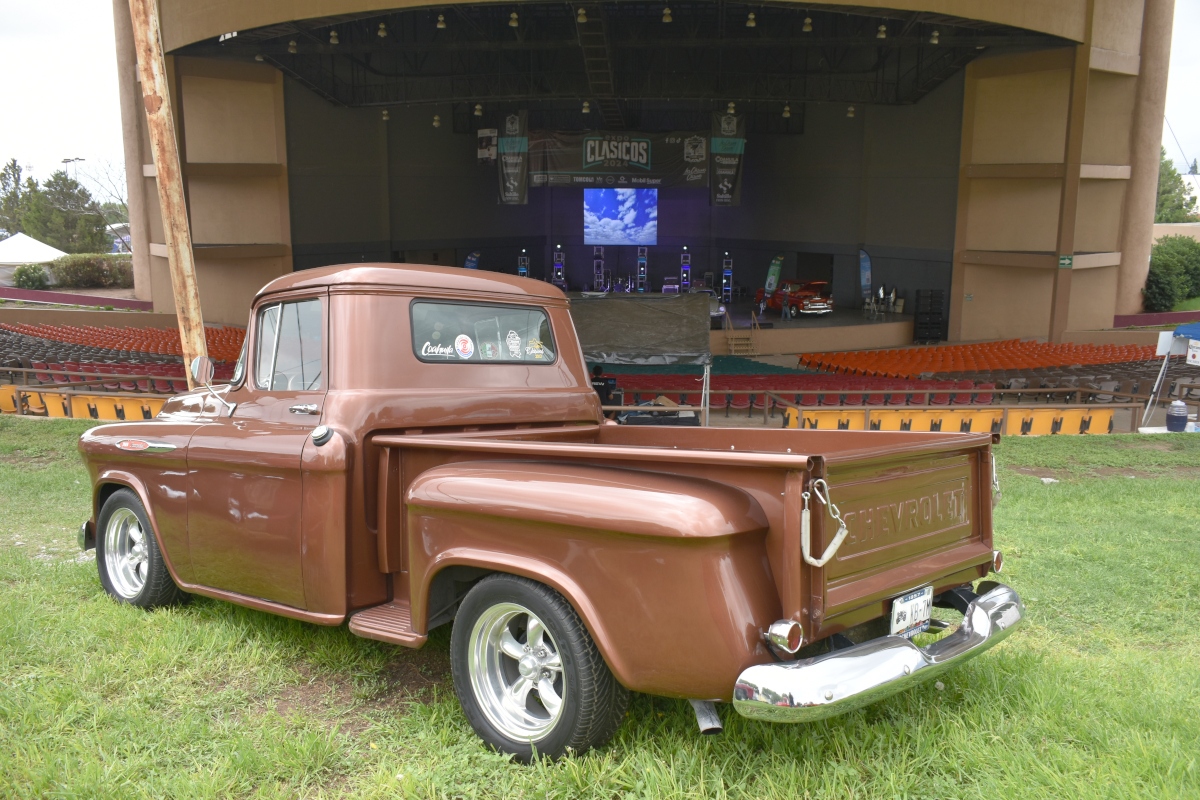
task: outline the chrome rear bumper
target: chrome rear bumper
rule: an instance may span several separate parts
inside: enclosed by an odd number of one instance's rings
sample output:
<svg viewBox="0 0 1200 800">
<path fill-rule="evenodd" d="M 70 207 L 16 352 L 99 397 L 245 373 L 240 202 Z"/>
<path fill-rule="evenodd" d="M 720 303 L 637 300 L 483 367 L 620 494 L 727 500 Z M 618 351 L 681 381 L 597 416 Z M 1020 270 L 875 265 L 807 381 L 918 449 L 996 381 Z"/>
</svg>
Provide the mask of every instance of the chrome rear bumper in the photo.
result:
<svg viewBox="0 0 1200 800">
<path fill-rule="evenodd" d="M 793 662 L 757 665 L 747 669 L 739 676 L 734 689 L 734 708 L 745 717 L 778 722 L 810 722 L 852 711 L 934 677 L 990 648 L 1008 635 L 1024 619 L 1024 607 L 1016 591 L 999 584 L 971 602 L 957 631 L 921 649 L 904 637 L 886 636 L 813 658 Z"/>
</svg>

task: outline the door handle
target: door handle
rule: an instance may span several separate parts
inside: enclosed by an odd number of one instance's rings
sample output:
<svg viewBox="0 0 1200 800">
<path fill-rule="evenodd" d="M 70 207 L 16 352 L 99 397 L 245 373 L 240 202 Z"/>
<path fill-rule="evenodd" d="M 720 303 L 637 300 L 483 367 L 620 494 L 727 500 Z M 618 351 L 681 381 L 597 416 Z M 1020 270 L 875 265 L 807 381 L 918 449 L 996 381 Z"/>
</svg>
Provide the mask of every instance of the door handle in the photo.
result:
<svg viewBox="0 0 1200 800">
<path fill-rule="evenodd" d="M 319 407 L 315 404 L 297 404 L 289 407 L 289 411 L 293 413 L 314 415 L 319 414 Z"/>
</svg>

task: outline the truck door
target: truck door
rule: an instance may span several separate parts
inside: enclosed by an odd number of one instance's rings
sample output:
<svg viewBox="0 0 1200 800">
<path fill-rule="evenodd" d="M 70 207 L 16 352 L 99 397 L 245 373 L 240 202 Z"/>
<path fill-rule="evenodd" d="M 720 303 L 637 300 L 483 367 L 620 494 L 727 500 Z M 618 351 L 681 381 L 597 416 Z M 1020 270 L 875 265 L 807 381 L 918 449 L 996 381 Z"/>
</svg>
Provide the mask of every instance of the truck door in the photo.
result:
<svg viewBox="0 0 1200 800">
<path fill-rule="evenodd" d="M 327 314 L 324 297 L 300 297 L 259 306 L 248 337 L 248 369 L 240 386 L 234 386 L 225 397 L 236 406 L 232 413 L 223 413 L 195 431 L 188 448 L 188 538 L 195 578 L 198 584 L 302 608 L 306 607 L 302 575 L 302 490 L 301 455 L 306 439 L 320 422 L 327 384 L 325 335 Z"/>
</svg>

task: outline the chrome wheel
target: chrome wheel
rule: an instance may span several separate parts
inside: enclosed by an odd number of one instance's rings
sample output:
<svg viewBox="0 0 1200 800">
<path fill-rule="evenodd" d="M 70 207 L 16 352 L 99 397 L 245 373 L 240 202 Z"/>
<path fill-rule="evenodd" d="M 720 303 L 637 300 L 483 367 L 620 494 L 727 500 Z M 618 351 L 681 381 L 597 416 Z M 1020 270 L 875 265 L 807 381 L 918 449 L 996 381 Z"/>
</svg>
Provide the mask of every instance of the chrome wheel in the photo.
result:
<svg viewBox="0 0 1200 800">
<path fill-rule="evenodd" d="M 131 600 L 139 595 L 145 585 L 148 567 L 147 534 L 143 530 L 136 514 L 130 508 L 117 508 L 109 518 L 104 533 L 104 557 L 108 575 L 114 590 L 124 599 Z"/>
<path fill-rule="evenodd" d="M 559 719 L 569 686 L 566 682 L 559 648 L 541 620 L 526 608 L 514 603 L 499 603 L 488 608 L 476 621 L 471 631 L 468 646 L 468 669 L 472 690 L 489 722 L 504 736 L 514 741 L 536 741 L 548 734 Z"/>
</svg>

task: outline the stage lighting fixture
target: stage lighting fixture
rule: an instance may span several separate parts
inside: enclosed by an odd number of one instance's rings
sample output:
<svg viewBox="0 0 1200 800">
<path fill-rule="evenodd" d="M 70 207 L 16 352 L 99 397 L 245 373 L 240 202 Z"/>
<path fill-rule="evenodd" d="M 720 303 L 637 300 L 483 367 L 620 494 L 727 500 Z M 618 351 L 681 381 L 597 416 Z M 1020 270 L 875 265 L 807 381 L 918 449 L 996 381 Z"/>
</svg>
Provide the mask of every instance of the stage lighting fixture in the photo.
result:
<svg viewBox="0 0 1200 800">
<path fill-rule="evenodd" d="M 474 116 L 479 117 L 483 117 L 483 108 L 481 104 L 475 104 L 474 109 Z"/>
<path fill-rule="evenodd" d="M 850 105 L 847 110 L 847 115 L 846 113 L 847 118 L 855 118 L 855 107 L 852 105 Z"/>
<path fill-rule="evenodd" d="M 938 30 L 934 30 L 931 35 L 929 43 L 933 45 L 938 45 L 940 35 Z"/>
<path fill-rule="evenodd" d="M 587 23 L 588 21 L 586 9 L 580 7 L 577 12 L 577 23 Z"/>
<path fill-rule="evenodd" d="M 673 19 L 670 7 L 665 7 L 663 11 L 662 22 L 665 23 L 672 23 Z"/>
<path fill-rule="evenodd" d="M 388 31 L 385 22 L 380 22 L 378 26 L 377 33 L 378 38 L 386 38 L 388 35 Z"/>
<path fill-rule="evenodd" d="M 441 126 L 441 122 L 440 115 L 436 114 L 433 117 L 432 125 L 434 128 L 438 128 Z"/>
<path fill-rule="evenodd" d="M 754 12 L 749 12 L 745 25 L 745 26 L 749 28 L 753 28 L 757 26 L 756 20 L 756 16 Z"/>
<path fill-rule="evenodd" d="M 727 106 L 727 114 L 735 114 L 735 102 L 730 101 Z"/>
<path fill-rule="evenodd" d="M 877 30 L 876 39 L 887 39 L 887 29 L 886 25 L 880 25 Z"/>
<path fill-rule="evenodd" d="M 516 29 L 519 25 L 518 13 L 514 11 L 510 15 L 508 26 Z"/>
<path fill-rule="evenodd" d="M 782 117 L 786 119 L 791 117 L 790 104 L 785 104 L 784 109 L 783 107 Z"/>
<path fill-rule="evenodd" d="M 288 42 L 287 49 L 288 53 L 292 54 L 296 54 L 298 51 L 297 43 L 295 40 L 291 40 Z"/>
<path fill-rule="evenodd" d="M 439 14 L 437 18 L 436 27 L 438 29 L 446 29 L 447 25 L 446 26 L 445 18 L 443 14 Z"/>
<path fill-rule="evenodd" d="M 263 62 L 265 59 L 263 55 L 261 54 L 255 54 L 254 58 L 256 62 Z"/>
<path fill-rule="evenodd" d="M 382 110 L 382 120 L 386 122 L 390 120 L 390 115 L 389 110 L 386 108 Z"/>
<path fill-rule="evenodd" d="M 329 41 L 330 45 L 336 45 L 340 43 L 338 34 L 336 30 L 331 30 L 329 36 Z"/>
<path fill-rule="evenodd" d="M 811 17 L 805 17 L 803 25 L 802 32 L 809 33 L 813 31 L 812 21 Z"/>
<path fill-rule="evenodd" d="M 590 108 L 590 101 L 584 100 L 582 106 L 582 114 L 590 114 L 591 109 Z"/>
</svg>

